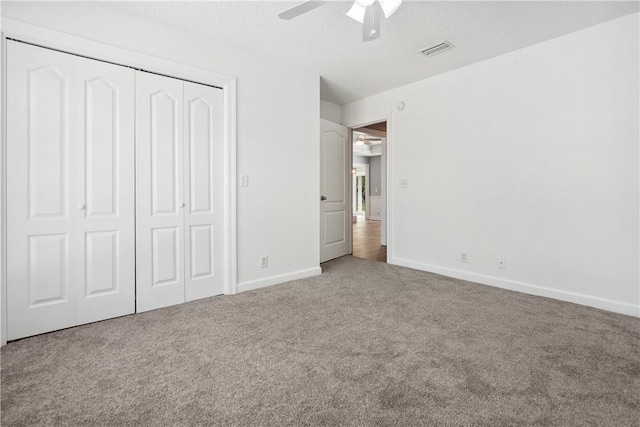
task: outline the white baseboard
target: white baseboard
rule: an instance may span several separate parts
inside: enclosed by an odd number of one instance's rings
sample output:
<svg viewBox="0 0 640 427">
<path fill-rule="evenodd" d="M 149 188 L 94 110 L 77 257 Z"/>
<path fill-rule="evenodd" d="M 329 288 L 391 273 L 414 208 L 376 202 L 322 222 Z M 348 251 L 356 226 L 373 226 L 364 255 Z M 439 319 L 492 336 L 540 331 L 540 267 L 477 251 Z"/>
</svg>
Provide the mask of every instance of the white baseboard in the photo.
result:
<svg viewBox="0 0 640 427">
<path fill-rule="evenodd" d="M 617 301 L 585 294 L 570 292 L 498 277 L 475 273 L 433 265 L 426 264 L 394 257 L 386 262 L 396 265 L 439 274 L 446 276 L 486 285 L 559 300 L 578 304 L 636 317 L 640 317 L 640 305 L 636 305 L 625 302 Z"/>
<path fill-rule="evenodd" d="M 369 220 L 380 221 L 381 219 L 381 217 L 375 216 L 371 216 L 368 218 Z"/>
<path fill-rule="evenodd" d="M 243 282 L 238 284 L 238 292 L 241 292 L 253 290 L 271 286 L 298 279 L 302 279 L 318 275 L 322 273 L 320 266 L 292 272 L 251 281 Z"/>
</svg>

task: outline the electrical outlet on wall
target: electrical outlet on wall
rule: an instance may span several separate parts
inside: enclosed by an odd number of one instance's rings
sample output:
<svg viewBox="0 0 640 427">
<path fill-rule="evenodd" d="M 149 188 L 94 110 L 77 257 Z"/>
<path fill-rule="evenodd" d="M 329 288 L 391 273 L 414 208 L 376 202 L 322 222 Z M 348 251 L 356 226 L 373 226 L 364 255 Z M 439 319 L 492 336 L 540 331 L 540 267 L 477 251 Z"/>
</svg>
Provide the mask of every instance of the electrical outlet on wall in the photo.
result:
<svg viewBox="0 0 640 427">
<path fill-rule="evenodd" d="M 468 261 L 468 253 L 466 252 L 461 252 L 460 255 L 460 262 L 465 263 L 469 262 Z"/>
<path fill-rule="evenodd" d="M 497 267 L 500 269 L 506 269 L 506 257 L 502 256 L 499 256 L 497 260 Z"/>
<path fill-rule="evenodd" d="M 260 259 L 260 267 L 262 268 L 264 268 L 268 267 L 268 256 L 262 256 Z"/>
</svg>

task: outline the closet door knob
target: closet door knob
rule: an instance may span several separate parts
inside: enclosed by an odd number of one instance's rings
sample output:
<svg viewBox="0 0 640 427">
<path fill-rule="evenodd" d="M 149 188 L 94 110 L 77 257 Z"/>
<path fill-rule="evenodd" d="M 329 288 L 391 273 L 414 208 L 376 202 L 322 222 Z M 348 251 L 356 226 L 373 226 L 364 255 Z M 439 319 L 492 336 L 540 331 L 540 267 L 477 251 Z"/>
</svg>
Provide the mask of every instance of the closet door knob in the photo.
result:
<svg viewBox="0 0 640 427">
<path fill-rule="evenodd" d="M 86 207 L 84 203 L 82 203 L 78 205 L 78 209 L 81 210 L 85 210 Z"/>
<path fill-rule="evenodd" d="M 184 203 L 180 203 L 179 207 L 182 208 L 186 207 L 185 206 L 185 203 L 183 202 Z"/>
</svg>

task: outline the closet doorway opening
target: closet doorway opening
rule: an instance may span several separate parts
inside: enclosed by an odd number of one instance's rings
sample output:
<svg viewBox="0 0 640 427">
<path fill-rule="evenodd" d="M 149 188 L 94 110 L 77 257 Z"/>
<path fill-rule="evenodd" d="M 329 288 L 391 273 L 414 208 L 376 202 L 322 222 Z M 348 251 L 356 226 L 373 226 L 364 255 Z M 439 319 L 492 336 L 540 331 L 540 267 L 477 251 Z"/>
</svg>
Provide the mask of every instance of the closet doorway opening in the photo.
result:
<svg viewBox="0 0 640 427">
<path fill-rule="evenodd" d="M 361 127 L 352 129 L 353 152 L 352 161 L 352 256 L 386 263 L 387 256 L 386 239 L 384 235 L 386 216 L 384 212 L 386 205 L 386 189 L 383 184 L 386 180 L 386 145 L 387 129 L 386 122 L 381 122 Z"/>
</svg>

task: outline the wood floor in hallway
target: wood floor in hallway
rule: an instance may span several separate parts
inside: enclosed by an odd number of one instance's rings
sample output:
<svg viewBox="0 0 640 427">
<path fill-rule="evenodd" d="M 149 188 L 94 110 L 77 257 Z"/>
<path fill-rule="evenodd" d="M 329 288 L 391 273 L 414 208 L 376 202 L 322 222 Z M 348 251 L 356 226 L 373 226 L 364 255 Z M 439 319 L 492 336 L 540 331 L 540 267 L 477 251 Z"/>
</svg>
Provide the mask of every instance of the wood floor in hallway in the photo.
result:
<svg viewBox="0 0 640 427">
<path fill-rule="evenodd" d="M 359 216 L 357 222 L 353 224 L 353 256 L 361 258 L 386 262 L 386 247 L 380 244 L 381 221 L 369 220 L 365 220 L 364 216 Z"/>
</svg>

